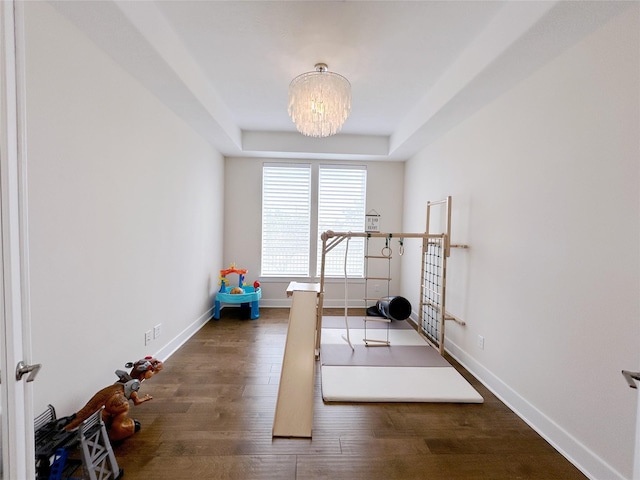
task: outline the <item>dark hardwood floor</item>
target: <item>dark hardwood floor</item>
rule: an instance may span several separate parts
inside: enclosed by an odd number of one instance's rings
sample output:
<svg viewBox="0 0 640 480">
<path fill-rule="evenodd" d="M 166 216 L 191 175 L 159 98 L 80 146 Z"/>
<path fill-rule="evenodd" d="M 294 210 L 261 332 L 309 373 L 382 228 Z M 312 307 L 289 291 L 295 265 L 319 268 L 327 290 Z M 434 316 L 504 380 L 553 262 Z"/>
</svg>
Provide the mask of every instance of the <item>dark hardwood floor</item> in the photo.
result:
<svg viewBox="0 0 640 480">
<path fill-rule="evenodd" d="M 585 479 L 582 474 L 468 373 L 449 359 L 486 399 L 481 405 L 396 403 L 384 404 L 324 404 L 321 397 L 319 370 L 317 366 L 313 439 L 272 438 L 271 433 L 287 326 L 288 309 L 261 309 L 261 317 L 254 321 L 238 317 L 239 309 L 226 308 L 219 321 L 211 320 L 185 345 L 167 360 L 164 371 L 143 384 L 141 394 L 150 393 L 154 399 L 131 409 L 130 414 L 142 422 L 142 429 L 132 437 L 113 445 L 125 480 L 234 479 L 246 480 L 263 479 L 386 479 L 497 479 Z"/>
</svg>

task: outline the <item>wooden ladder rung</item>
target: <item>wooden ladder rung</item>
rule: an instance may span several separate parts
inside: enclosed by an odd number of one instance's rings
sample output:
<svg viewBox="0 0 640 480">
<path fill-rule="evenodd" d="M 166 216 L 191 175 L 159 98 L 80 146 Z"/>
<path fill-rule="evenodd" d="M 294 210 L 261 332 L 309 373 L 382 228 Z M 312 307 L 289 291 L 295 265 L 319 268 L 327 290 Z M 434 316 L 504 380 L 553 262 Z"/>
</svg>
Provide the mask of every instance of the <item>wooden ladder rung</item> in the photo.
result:
<svg viewBox="0 0 640 480">
<path fill-rule="evenodd" d="M 362 318 L 366 323 L 366 321 L 370 321 L 384 323 L 391 323 L 391 320 L 387 318 L 383 317 L 367 316 Z"/>
<path fill-rule="evenodd" d="M 374 347 L 379 346 L 390 346 L 390 342 L 388 341 L 372 339 L 365 339 L 367 338 L 363 339 L 365 346 L 369 347 L 370 346 Z"/>
<path fill-rule="evenodd" d="M 423 286 L 424 290 L 435 295 L 441 296 L 441 292 L 431 289 L 426 286 Z"/>
<path fill-rule="evenodd" d="M 427 300 L 427 301 L 422 302 L 422 306 L 423 305 L 436 309 L 438 311 L 442 310 L 441 309 L 441 306 L 432 302 Z"/>
</svg>

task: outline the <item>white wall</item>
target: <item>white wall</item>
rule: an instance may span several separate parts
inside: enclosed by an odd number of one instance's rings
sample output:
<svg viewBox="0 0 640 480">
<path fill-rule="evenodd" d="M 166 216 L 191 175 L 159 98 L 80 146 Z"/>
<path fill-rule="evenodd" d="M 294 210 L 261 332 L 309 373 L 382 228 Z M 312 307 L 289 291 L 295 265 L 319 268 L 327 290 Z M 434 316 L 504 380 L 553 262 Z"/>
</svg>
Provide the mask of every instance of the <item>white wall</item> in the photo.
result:
<svg viewBox="0 0 640 480">
<path fill-rule="evenodd" d="M 53 9 L 48 3 L 26 2 L 26 55 L 29 231 L 33 360 L 44 364 L 35 387 L 34 413 L 39 413 L 51 402 L 62 416 L 76 411 L 99 389 L 116 381 L 115 370 L 147 354 L 158 354 L 162 359 L 190 332 L 207 319 L 218 270 L 222 267 L 223 159 L 216 151 Z M 162 335 L 145 347 L 144 332 L 162 323 Z M 152 384 L 145 384 L 142 389 L 152 394 Z"/>
<path fill-rule="evenodd" d="M 636 392 L 626 387 L 619 370 L 640 367 L 638 317 L 640 219 L 638 130 L 638 8 L 632 9 L 561 56 L 403 165 L 383 162 L 370 162 L 367 210 L 374 208 L 382 215 L 383 230 L 423 231 L 425 201 L 453 195 L 454 243 L 470 243 L 471 249 L 454 251 L 449 264 L 449 310 L 467 322 L 466 328 L 448 323 L 449 350 L 593 478 L 631 477 Z M 220 269 L 232 262 L 249 269 L 248 281 L 258 276 L 260 265 L 260 201 L 262 160 L 223 158 L 44 2 L 26 2 L 26 8 L 30 267 L 34 360 L 45 365 L 34 385 L 36 413 L 52 402 L 63 416 L 79 408 L 96 390 L 116 380 L 113 371 L 144 354 L 169 353 L 179 339 L 206 319 Z M 400 280 L 403 293 L 417 306 L 419 248 L 407 242 Z M 264 304 L 287 305 L 284 282 L 264 283 Z M 142 333 L 162 322 L 163 335 L 145 348 Z M 326 298 L 340 305 L 341 285 L 335 285 Z M 476 348 L 476 335 L 485 336 L 485 350 Z M 391 276 L 399 279 L 399 261 Z M 153 381 L 142 388 L 152 393 Z"/>
<path fill-rule="evenodd" d="M 449 261 L 449 310 L 467 322 L 466 327 L 447 323 L 448 349 L 567 456 L 594 479 L 631 478 L 637 393 L 627 386 L 619 371 L 640 367 L 640 312 L 638 294 L 640 287 L 639 105 L 639 10 L 637 5 L 569 50 L 408 161 L 405 167 L 404 229 L 410 230 L 422 227 L 425 201 L 453 195 L 453 242 L 470 244 L 470 250 L 454 250 Z M 419 256 L 413 253 L 404 257 L 402 268 L 403 290 L 413 303 L 418 301 Z M 485 336 L 484 351 L 476 346 L 477 335 Z"/>
<path fill-rule="evenodd" d="M 261 217 L 262 167 L 264 163 L 272 163 L 339 164 L 345 162 L 305 160 L 292 160 L 241 158 L 226 158 L 225 185 L 224 260 L 226 265 L 235 262 L 239 267 L 248 269 L 246 280 L 249 284 L 258 278 L 261 282 L 263 293 L 262 306 L 289 306 L 291 301 L 286 298 L 286 287 L 291 279 L 268 279 L 260 278 L 261 254 Z M 381 215 L 381 230 L 389 232 L 399 232 L 401 227 L 402 213 L 404 164 L 396 162 L 362 162 L 367 168 L 367 194 L 366 211 L 375 210 Z M 344 285 L 342 280 L 327 281 L 325 292 L 325 306 L 344 307 Z M 354 282 L 349 286 L 349 295 L 354 306 L 363 306 L 363 284 Z M 400 261 L 392 261 L 392 294 L 398 294 Z M 378 245 L 373 242 L 380 239 L 374 239 L 371 245 L 380 248 L 385 244 Z M 319 281 L 307 278 L 296 281 Z"/>
</svg>

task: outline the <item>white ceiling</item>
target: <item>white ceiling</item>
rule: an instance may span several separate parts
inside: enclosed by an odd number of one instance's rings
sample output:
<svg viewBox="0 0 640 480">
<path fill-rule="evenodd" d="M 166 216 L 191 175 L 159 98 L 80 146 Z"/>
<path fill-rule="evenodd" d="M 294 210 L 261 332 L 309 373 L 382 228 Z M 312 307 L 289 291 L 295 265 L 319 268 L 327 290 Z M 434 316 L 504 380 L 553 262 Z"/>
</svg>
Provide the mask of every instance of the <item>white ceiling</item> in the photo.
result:
<svg viewBox="0 0 640 480">
<path fill-rule="evenodd" d="M 570 46 L 630 6 L 631 2 L 599 1 L 309 1 L 162 1 L 53 1 L 55 7 L 226 156 L 383 160 L 404 160 Z M 287 114 L 288 83 L 296 76 L 312 69 L 317 62 L 328 63 L 329 69 L 348 78 L 352 85 L 352 112 L 339 135 L 317 140 L 299 135 Z"/>
</svg>

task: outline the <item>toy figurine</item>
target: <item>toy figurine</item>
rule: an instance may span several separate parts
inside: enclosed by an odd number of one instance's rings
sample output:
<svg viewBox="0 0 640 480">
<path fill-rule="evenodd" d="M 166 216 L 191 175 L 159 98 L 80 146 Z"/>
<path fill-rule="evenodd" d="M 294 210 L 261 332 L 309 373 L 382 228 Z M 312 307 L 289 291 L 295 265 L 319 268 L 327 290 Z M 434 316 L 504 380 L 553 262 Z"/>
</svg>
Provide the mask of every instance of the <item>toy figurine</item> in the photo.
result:
<svg viewBox="0 0 640 480">
<path fill-rule="evenodd" d="M 97 392 L 81 410 L 69 418 L 70 422 L 64 428 L 68 431 L 77 428 L 81 423 L 99 409 L 103 407 L 102 417 L 106 427 L 109 438 L 113 441 L 120 440 L 128 437 L 140 430 L 140 422 L 128 417 L 130 399 L 136 406 L 153 398 L 147 394 L 141 398 L 137 395 L 142 381 L 150 378 L 163 369 L 163 363 L 155 358 L 148 356 L 134 363 L 130 362 L 124 365 L 128 368 L 132 368 L 130 373 L 120 370 L 115 372 L 119 379 L 116 383 Z"/>
</svg>

